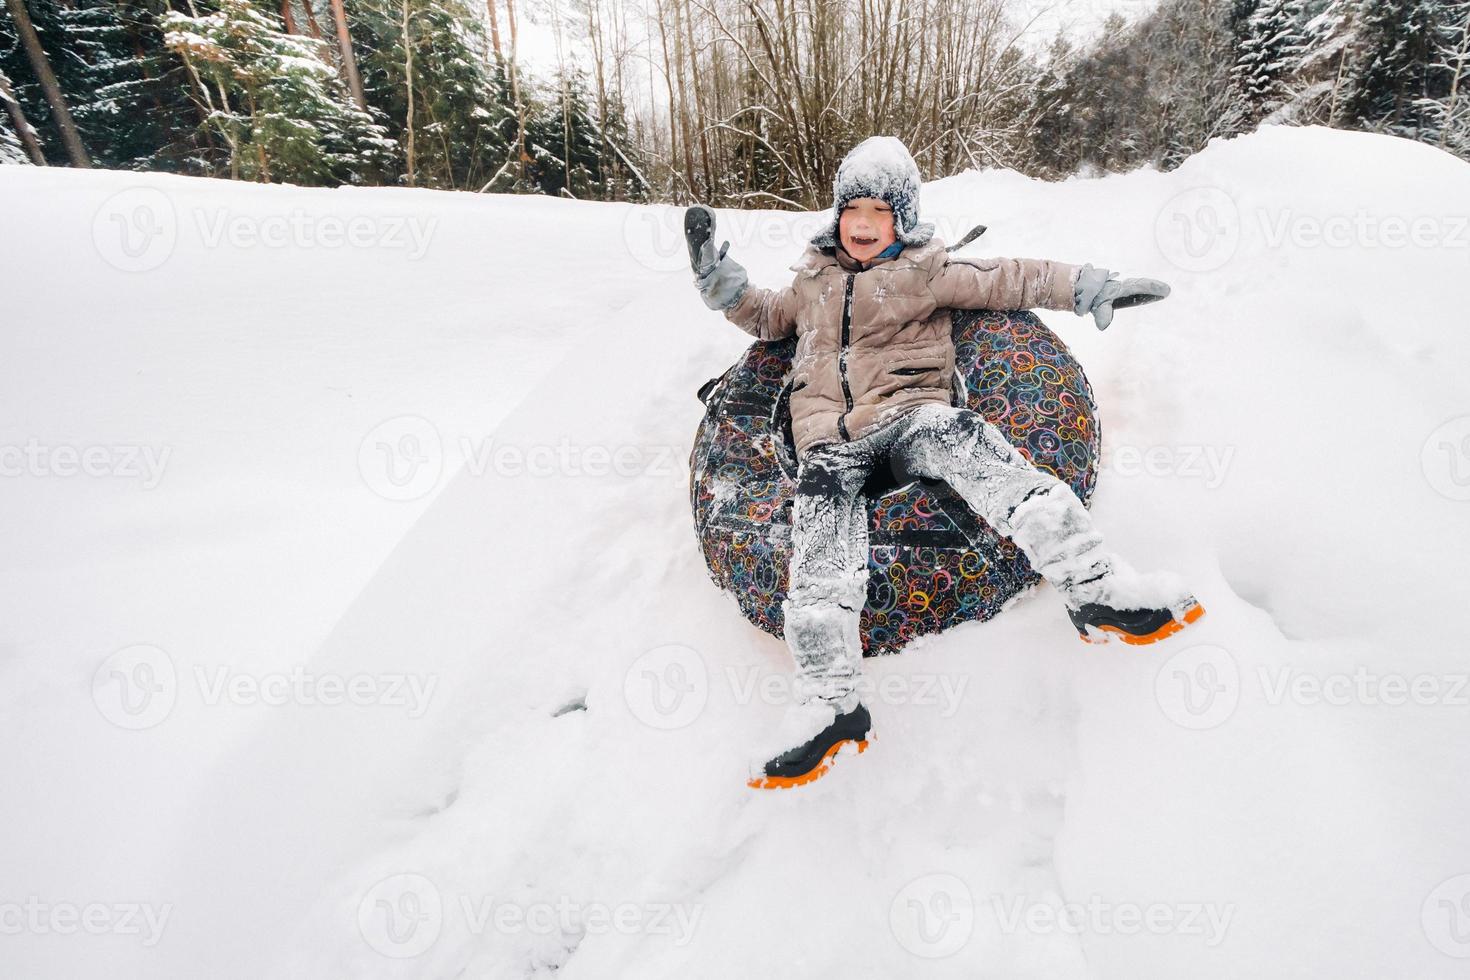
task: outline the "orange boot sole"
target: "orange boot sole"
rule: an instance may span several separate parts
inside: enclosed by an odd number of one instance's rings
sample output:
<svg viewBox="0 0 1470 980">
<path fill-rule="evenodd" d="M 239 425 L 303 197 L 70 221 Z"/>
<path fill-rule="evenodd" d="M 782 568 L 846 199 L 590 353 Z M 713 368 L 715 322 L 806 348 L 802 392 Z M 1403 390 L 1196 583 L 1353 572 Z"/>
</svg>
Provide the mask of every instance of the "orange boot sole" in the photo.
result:
<svg viewBox="0 0 1470 980">
<path fill-rule="evenodd" d="M 1141 635 L 1132 634 L 1110 625 L 1092 627 L 1101 633 L 1114 635 L 1129 645 L 1148 645 L 1175 635 L 1187 626 L 1199 620 L 1205 613 L 1204 607 L 1196 603 L 1185 612 L 1182 622 L 1178 619 L 1173 619 L 1149 634 Z M 1087 643 L 1102 644 L 1108 643 L 1112 636 L 1105 635 L 1099 640 L 1085 635 L 1080 637 Z"/>
<path fill-rule="evenodd" d="M 761 776 L 748 780 L 748 787 L 758 789 L 786 789 L 808 784 L 822 777 L 831 769 L 837 754 L 845 745 L 856 744 L 859 755 L 868 747 L 869 738 L 854 742 L 850 739 L 845 739 L 834 744 L 825 754 L 820 762 L 808 772 L 794 777 L 781 777 Z"/>
</svg>

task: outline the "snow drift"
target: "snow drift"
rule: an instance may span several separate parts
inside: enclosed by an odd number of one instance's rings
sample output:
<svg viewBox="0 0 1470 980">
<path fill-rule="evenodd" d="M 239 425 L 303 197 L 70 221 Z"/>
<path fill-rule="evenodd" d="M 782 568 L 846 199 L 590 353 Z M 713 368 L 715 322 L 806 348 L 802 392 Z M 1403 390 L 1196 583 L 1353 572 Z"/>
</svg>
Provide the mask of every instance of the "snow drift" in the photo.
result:
<svg viewBox="0 0 1470 980">
<path fill-rule="evenodd" d="M 1092 508 L 1111 543 L 1141 566 L 1184 574 L 1210 611 L 1198 626 L 1159 648 L 1084 647 L 1045 587 L 991 623 L 967 625 L 864 667 L 878 742 L 805 793 L 753 794 L 744 787 L 746 747 L 781 714 L 788 660 L 707 579 L 688 516 L 686 457 L 701 410 L 694 390 L 733 361 L 748 339 L 700 304 L 685 265 L 678 209 L 395 190 L 305 190 L 136 174 L 0 168 L 0 262 L 8 285 L 0 366 L 1 694 L 5 729 L 0 960 L 7 975 L 37 977 L 1233 977 L 1459 977 L 1470 954 L 1469 693 L 1461 604 L 1470 586 L 1470 334 L 1465 329 L 1470 166 L 1420 144 L 1332 131 L 1275 129 L 1211 147 L 1177 170 L 1044 185 L 1008 172 L 970 172 L 924 186 L 924 215 L 949 242 L 981 220 L 991 231 L 965 251 L 1083 261 L 1172 283 L 1168 302 L 1123 313 L 1104 335 L 1081 318 L 1044 314 L 1085 365 L 1100 402 L 1105 462 Z M 757 284 L 775 285 L 825 214 L 721 213 L 722 232 Z"/>
</svg>

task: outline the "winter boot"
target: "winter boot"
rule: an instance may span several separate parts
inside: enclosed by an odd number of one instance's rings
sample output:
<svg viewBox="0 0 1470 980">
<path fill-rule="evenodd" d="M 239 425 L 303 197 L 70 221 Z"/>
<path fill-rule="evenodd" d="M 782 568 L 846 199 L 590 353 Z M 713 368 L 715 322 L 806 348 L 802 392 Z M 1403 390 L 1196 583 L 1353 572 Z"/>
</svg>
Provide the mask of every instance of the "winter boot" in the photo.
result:
<svg viewBox="0 0 1470 980">
<path fill-rule="evenodd" d="M 786 749 L 765 763 L 760 772 L 748 781 L 749 787 L 759 789 L 779 789 L 796 787 L 816 780 L 828 772 L 845 745 L 855 745 L 858 753 L 865 751 L 870 740 L 870 714 L 854 695 L 847 699 L 852 707 L 821 699 L 795 704 L 789 709 L 773 741 Z"/>
<path fill-rule="evenodd" d="M 1068 614 L 1083 640 L 1090 643 L 1107 643 L 1112 633 L 1127 644 L 1146 645 L 1169 637 L 1201 618 L 1206 610 L 1190 596 L 1177 608 L 1149 608 L 1121 610 L 1104 604 L 1087 603 L 1076 609 L 1068 608 Z"/>
<path fill-rule="evenodd" d="M 1139 573 L 1117 556 L 1106 551 L 1082 504 L 1068 486 L 1058 484 L 1032 492 L 1006 516 L 1005 529 L 1030 557 L 1035 568 L 1063 594 L 1071 621 L 1085 642 L 1106 642 L 1113 634 L 1128 644 L 1145 645 L 1169 637 L 1200 618 L 1205 611 L 1174 576 L 1163 573 Z"/>
<path fill-rule="evenodd" d="M 1113 635 L 1133 646 L 1150 644 L 1174 635 L 1203 616 L 1205 609 L 1168 574 L 1140 574 L 1114 556 L 1105 556 L 1076 580 L 1063 583 L 1061 588 L 1066 598 L 1068 615 L 1083 641 L 1091 643 L 1106 643 Z"/>
</svg>

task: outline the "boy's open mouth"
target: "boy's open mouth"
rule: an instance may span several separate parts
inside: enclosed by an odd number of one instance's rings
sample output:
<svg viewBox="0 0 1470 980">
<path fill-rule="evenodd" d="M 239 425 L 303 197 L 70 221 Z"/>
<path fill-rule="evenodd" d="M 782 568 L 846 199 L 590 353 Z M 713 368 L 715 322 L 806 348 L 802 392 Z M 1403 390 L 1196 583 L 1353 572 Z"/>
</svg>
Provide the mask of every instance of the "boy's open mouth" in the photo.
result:
<svg viewBox="0 0 1470 980">
<path fill-rule="evenodd" d="M 852 241 L 856 246 L 865 247 L 876 244 L 877 239 L 872 237 L 852 236 Z"/>
</svg>

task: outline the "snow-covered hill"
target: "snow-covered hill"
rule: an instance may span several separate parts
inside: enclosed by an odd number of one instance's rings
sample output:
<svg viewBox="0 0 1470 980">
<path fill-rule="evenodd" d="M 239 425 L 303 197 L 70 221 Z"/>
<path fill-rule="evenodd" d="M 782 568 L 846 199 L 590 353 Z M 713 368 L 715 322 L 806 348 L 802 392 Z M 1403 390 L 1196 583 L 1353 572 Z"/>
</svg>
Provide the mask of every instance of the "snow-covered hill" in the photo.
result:
<svg viewBox="0 0 1470 980">
<path fill-rule="evenodd" d="M 1463 976 L 1470 956 L 1470 830 L 1465 829 L 1470 657 L 1460 616 L 1470 583 L 1469 166 L 1420 144 L 1322 130 L 1271 130 L 1210 148 L 1177 171 L 1043 185 L 1006 172 L 968 173 L 926 186 L 923 211 L 949 241 L 982 220 L 991 230 L 966 252 L 1081 260 L 1173 283 L 1168 302 L 1122 314 L 1105 335 L 1070 315 L 1043 314 L 1085 363 L 1102 407 L 1107 464 L 1093 505 L 1102 529 L 1140 565 L 1187 575 L 1211 614 L 1159 648 L 1084 647 L 1045 588 L 989 624 L 968 625 L 867 666 L 878 743 L 804 793 L 756 794 L 744 788 L 746 745 L 781 714 L 787 657 L 708 582 L 688 518 L 686 457 L 701 410 L 693 392 L 735 358 L 747 338 L 703 307 L 689 282 L 676 209 L 396 190 L 306 190 L 132 174 L 0 168 L 0 468 L 0 786 L 0 972 L 15 977 L 563 977 L 1430 978 Z M 757 283 L 778 285 L 820 215 L 721 213 L 722 231 Z"/>
</svg>

